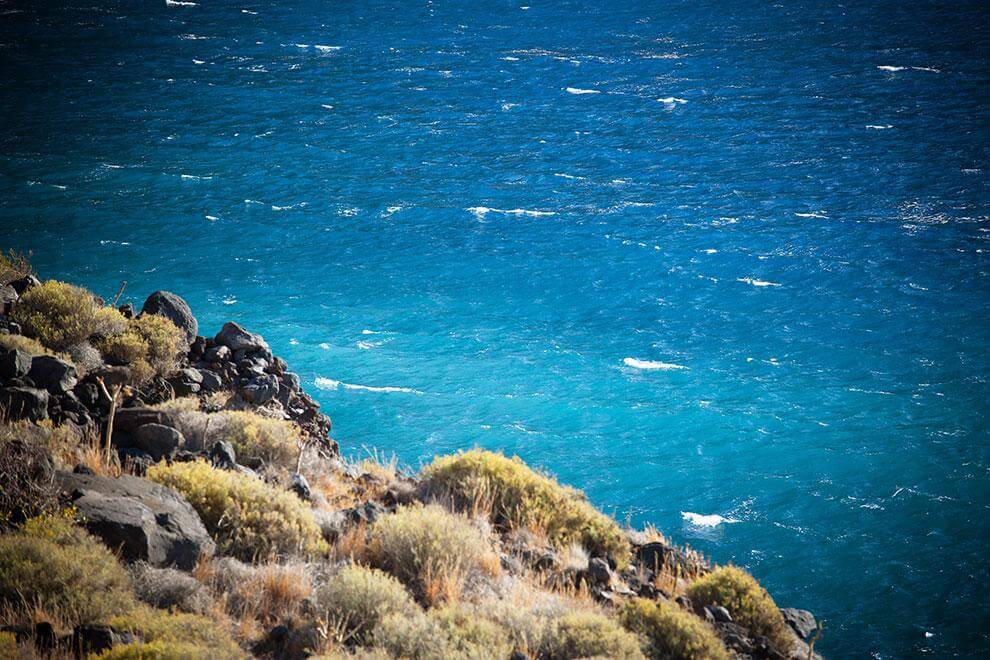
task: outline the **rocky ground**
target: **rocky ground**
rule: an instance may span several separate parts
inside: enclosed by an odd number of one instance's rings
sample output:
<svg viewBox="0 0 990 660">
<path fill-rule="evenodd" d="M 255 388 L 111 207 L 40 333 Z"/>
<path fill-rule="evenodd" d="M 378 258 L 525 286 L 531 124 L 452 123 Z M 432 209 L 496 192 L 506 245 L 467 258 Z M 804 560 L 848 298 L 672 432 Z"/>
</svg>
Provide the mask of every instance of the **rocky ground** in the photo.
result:
<svg viewBox="0 0 990 660">
<path fill-rule="evenodd" d="M 105 359 L 107 340 L 94 335 L 61 351 L 26 341 L 38 319 L 17 311 L 20 301 L 43 283 L 27 273 L 0 285 L 0 409 L 5 420 L 0 465 L 5 491 L 4 534 L 14 539 L 32 517 L 68 509 L 78 525 L 112 551 L 128 572 L 136 599 L 162 611 L 196 613 L 219 620 L 242 654 L 264 657 L 304 657 L 311 654 L 429 657 L 440 651 L 417 650 L 363 631 L 335 635 L 329 626 L 324 594 L 342 565 L 357 564 L 380 567 L 402 580 L 402 571 L 387 561 L 378 532 L 382 520 L 421 505 L 444 505 L 444 515 L 463 517 L 466 507 L 429 477 L 404 473 L 382 460 L 345 461 L 330 434 L 331 422 L 302 387 L 300 379 L 260 336 L 230 321 L 214 335 L 205 337 L 187 303 L 173 293 L 158 290 L 147 297 L 140 311 L 126 303 L 117 310 L 125 320 L 151 315 L 166 317 L 182 337 L 167 369 L 138 384 L 134 376 L 139 363 Z M 485 542 L 499 561 L 458 586 L 456 595 L 436 596 L 417 579 L 404 583 L 427 615 L 453 603 L 483 614 L 520 585 L 573 610 L 626 622 L 649 657 L 808 658 L 818 626 L 809 611 L 780 609 L 784 633 L 767 633 L 728 596 L 701 603 L 692 584 L 719 570 L 698 554 L 672 544 L 656 530 L 622 530 L 622 553 L 598 552 L 560 541 L 546 528 L 513 526 L 512 515 L 489 504 L 466 513 L 485 519 Z M 8 653 L 66 656 L 103 653 L 107 657 L 192 657 L 201 653 L 155 641 L 166 639 L 105 617 L 46 616 L 45 608 L 19 601 L 0 585 L 4 627 L 13 637 Z M 230 473 L 229 492 L 258 485 L 279 506 L 319 530 L 311 544 L 245 536 L 245 528 L 262 537 L 276 524 L 270 520 L 252 528 L 241 500 L 219 513 L 194 479 L 177 487 L 181 465 L 202 466 L 214 480 Z M 716 642 L 718 652 L 666 645 L 661 632 L 628 624 L 628 602 L 668 603 Z M 219 586 L 216 576 L 238 564 L 247 580 L 292 569 L 299 592 L 264 608 L 235 607 L 237 586 Z M 507 638 L 506 657 L 579 657 L 548 640 L 528 646 L 504 617 L 491 615 Z M 206 593 L 194 606 L 147 586 L 155 580 L 187 585 L 189 593 Z M 491 657 L 462 643 L 449 631 L 442 656 Z M 588 506 L 573 491 L 561 490 L 568 506 Z M 18 568 L 0 563 L 0 584 Z M 563 635 L 558 614 L 548 634 Z M 31 591 L 31 585 L 18 585 L 17 594 Z"/>
</svg>

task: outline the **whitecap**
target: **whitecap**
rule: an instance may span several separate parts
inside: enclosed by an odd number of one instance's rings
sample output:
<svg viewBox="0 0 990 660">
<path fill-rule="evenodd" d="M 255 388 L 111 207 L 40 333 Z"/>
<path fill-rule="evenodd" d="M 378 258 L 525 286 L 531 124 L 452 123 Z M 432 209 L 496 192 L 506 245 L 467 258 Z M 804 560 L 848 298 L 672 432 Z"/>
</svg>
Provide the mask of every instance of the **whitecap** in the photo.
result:
<svg viewBox="0 0 990 660">
<path fill-rule="evenodd" d="M 257 15 L 258 13 L 259 12 L 249 10 L 247 9 L 241 9 L 241 13 L 252 15 Z"/>
<path fill-rule="evenodd" d="M 884 130 L 893 128 L 893 125 L 885 124 L 887 125 L 881 125 L 869 124 L 864 127 L 869 130 Z"/>
<path fill-rule="evenodd" d="M 420 395 L 425 394 L 421 391 L 404 387 L 382 386 L 380 387 L 346 383 L 328 378 L 322 377 L 317 377 L 314 382 L 317 388 L 325 390 L 335 390 L 340 388 L 352 390 L 359 390 L 383 393 L 407 393 Z"/>
<path fill-rule="evenodd" d="M 877 65 L 877 69 L 889 72 L 898 72 L 907 70 L 911 70 L 935 73 L 941 73 L 941 70 L 933 67 L 915 66 L 901 66 L 881 65 Z"/>
<path fill-rule="evenodd" d="M 184 174 L 180 174 L 180 178 L 184 180 L 208 180 L 212 179 L 212 176 L 205 176 Z"/>
<path fill-rule="evenodd" d="M 807 218 L 828 219 L 827 212 L 821 211 L 822 212 L 817 211 L 815 212 L 795 212 L 794 215 L 798 217 Z"/>
<path fill-rule="evenodd" d="M 564 173 L 554 173 L 555 177 L 563 178 L 573 180 L 586 180 L 586 177 L 577 176 L 571 175 Z"/>
<path fill-rule="evenodd" d="M 642 360 L 630 357 L 623 358 L 623 364 L 633 368 L 645 370 L 661 370 L 665 371 L 672 370 L 688 370 L 687 366 L 672 363 L 668 363 L 657 361 Z"/>
<path fill-rule="evenodd" d="M 210 221 L 215 221 L 219 220 L 219 217 L 217 216 L 209 215 L 205 215 L 205 218 Z"/>
<path fill-rule="evenodd" d="M 890 72 L 896 72 L 905 70 L 907 67 L 896 66 L 884 65 L 877 65 L 877 69 Z"/>
<path fill-rule="evenodd" d="M 688 101 L 684 99 L 676 97 L 670 97 L 658 98 L 657 101 L 666 105 L 686 104 Z"/>
<path fill-rule="evenodd" d="M 571 94 L 576 95 L 601 94 L 600 90 L 587 89 L 571 87 L 567 87 L 566 91 Z"/>
<path fill-rule="evenodd" d="M 334 108 L 334 106 L 329 104 L 321 104 L 321 107 L 325 109 L 330 110 Z"/>
<path fill-rule="evenodd" d="M 717 514 L 700 514 L 692 512 L 682 511 L 681 514 L 683 519 L 688 523 L 695 526 L 713 528 L 723 523 L 730 524 L 741 522 L 739 520 L 725 517 Z"/>
<path fill-rule="evenodd" d="M 165 7 L 192 7 L 197 6 L 197 3 L 184 0 L 165 0 Z"/>
<path fill-rule="evenodd" d="M 238 302 L 236 298 L 232 297 L 227 297 L 222 299 L 222 303 L 225 305 L 233 305 L 237 303 Z"/>
<path fill-rule="evenodd" d="M 331 52 L 341 50 L 343 47 L 339 46 L 317 45 L 312 46 L 316 49 L 322 52 Z"/>
<path fill-rule="evenodd" d="M 318 345 L 320 349 L 327 350 L 331 349 L 329 344 L 324 342 L 325 343 L 321 343 Z"/>
<path fill-rule="evenodd" d="M 507 56 L 500 58 L 501 60 L 508 61 L 518 61 L 521 59 L 520 58 L 512 56 Z"/>
<path fill-rule="evenodd" d="M 296 43 L 297 44 L 292 44 L 299 48 L 304 49 L 309 48 L 310 45 L 308 44 Z"/>
<path fill-rule="evenodd" d="M 271 209 L 274 211 L 281 211 L 304 207 L 308 205 L 308 202 L 299 202 L 294 204 L 282 206 L 275 205 L 271 205 Z"/>
<path fill-rule="evenodd" d="M 737 278 L 738 282 L 746 283 L 756 287 L 778 287 L 782 284 L 761 280 L 750 278 Z"/>
<path fill-rule="evenodd" d="M 710 255 L 718 253 L 717 249 L 709 248 L 704 250 L 705 254 L 709 254 Z"/>
<path fill-rule="evenodd" d="M 480 207 L 469 207 L 465 209 L 480 218 L 484 218 L 489 213 L 498 213 L 512 215 L 520 215 L 534 217 L 552 216 L 557 213 L 550 211 L 542 211 L 523 209 L 502 209 L 479 206 Z"/>
<path fill-rule="evenodd" d="M 367 329 L 363 329 L 361 332 L 362 335 L 366 335 L 385 334 L 383 331 L 378 331 Z"/>
<path fill-rule="evenodd" d="M 358 349 L 365 350 L 369 350 L 376 347 L 381 345 L 380 342 L 373 342 L 359 341 L 355 343 Z"/>
</svg>

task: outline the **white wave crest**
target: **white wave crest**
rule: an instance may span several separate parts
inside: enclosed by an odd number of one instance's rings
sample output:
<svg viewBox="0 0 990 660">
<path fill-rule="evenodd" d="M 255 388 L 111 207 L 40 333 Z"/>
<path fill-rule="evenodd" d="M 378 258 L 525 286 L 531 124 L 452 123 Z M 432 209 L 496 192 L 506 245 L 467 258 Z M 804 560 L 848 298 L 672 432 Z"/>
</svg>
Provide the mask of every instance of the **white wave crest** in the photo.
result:
<svg viewBox="0 0 990 660">
<path fill-rule="evenodd" d="M 571 94 L 576 95 L 601 94 L 600 90 L 587 89 L 572 87 L 567 87 L 566 91 Z"/>
<path fill-rule="evenodd" d="M 193 7 L 197 6 L 197 3 L 188 1 L 180 0 L 165 0 L 165 7 Z"/>
<path fill-rule="evenodd" d="M 331 52 L 341 50 L 343 47 L 339 46 L 319 45 L 317 44 L 312 47 L 322 52 Z"/>
<path fill-rule="evenodd" d="M 794 215 L 798 217 L 806 218 L 810 218 L 827 219 L 827 212 L 795 212 Z"/>
<path fill-rule="evenodd" d="M 670 97 L 658 98 L 657 101 L 666 105 L 686 104 L 688 101 L 684 99 L 676 97 Z"/>
<path fill-rule="evenodd" d="M 717 514 L 700 514 L 692 512 L 682 511 L 681 514 L 683 519 L 688 523 L 695 526 L 713 528 L 724 523 L 729 524 L 741 522 L 739 520 L 725 517 Z"/>
<path fill-rule="evenodd" d="M 645 370 L 661 370 L 665 371 L 674 370 L 688 370 L 687 366 L 672 363 L 668 363 L 657 361 L 642 360 L 630 357 L 627 357 L 622 360 L 625 365 L 633 368 Z"/>
<path fill-rule="evenodd" d="M 421 391 L 410 388 L 385 386 L 379 387 L 347 383 L 323 377 L 317 377 L 314 382 L 317 388 L 327 390 L 334 390 L 342 388 L 352 390 L 359 390 L 383 393 L 407 393 L 420 395 L 425 394 Z"/>
<path fill-rule="evenodd" d="M 489 213 L 498 213 L 512 215 L 520 215 L 533 217 L 552 216 L 557 212 L 547 211 L 542 211 L 522 209 L 502 209 L 479 206 L 465 209 L 480 218 L 484 218 Z"/>
<path fill-rule="evenodd" d="M 773 282 L 750 278 L 737 278 L 738 282 L 746 283 L 756 287 L 777 287 L 781 286 L 781 284 Z"/>
<path fill-rule="evenodd" d="M 864 127 L 869 130 L 884 130 L 893 128 L 893 125 L 885 124 L 887 125 L 881 125 L 869 124 Z"/>
</svg>

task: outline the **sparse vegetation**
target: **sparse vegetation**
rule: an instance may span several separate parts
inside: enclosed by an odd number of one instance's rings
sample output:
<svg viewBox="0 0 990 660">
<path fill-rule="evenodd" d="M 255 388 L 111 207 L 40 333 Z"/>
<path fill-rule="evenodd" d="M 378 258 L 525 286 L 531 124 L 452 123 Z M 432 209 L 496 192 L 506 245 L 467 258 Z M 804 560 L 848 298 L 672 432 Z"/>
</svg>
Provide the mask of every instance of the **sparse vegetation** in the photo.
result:
<svg viewBox="0 0 990 660">
<path fill-rule="evenodd" d="M 211 434 L 216 440 L 225 440 L 231 443 L 240 462 L 251 467 L 258 467 L 262 465 L 272 465 L 280 467 L 290 467 L 294 465 L 299 453 L 298 440 L 300 435 L 299 430 L 292 422 L 268 418 L 250 411 L 224 411 L 218 414 L 218 427 L 215 435 Z"/>
<path fill-rule="evenodd" d="M 327 548 L 310 510 L 293 494 L 277 489 L 254 477 L 237 472 L 219 470 L 202 461 L 170 464 L 160 463 L 148 469 L 147 478 L 181 492 L 197 511 L 222 552 L 250 561 L 256 557 L 264 557 L 274 554 L 310 554 L 324 552 Z"/>
<path fill-rule="evenodd" d="M 133 383 L 137 385 L 144 384 L 156 376 L 165 376 L 176 368 L 179 353 L 183 346 L 184 338 L 183 332 L 164 316 L 145 314 L 128 321 L 120 333 L 103 336 L 95 344 L 109 363 L 119 365 L 125 365 L 130 368 Z"/>
<path fill-rule="evenodd" d="M 423 472 L 424 478 L 439 490 L 452 496 L 459 505 L 473 509 L 490 509 L 495 524 L 538 529 L 561 547 L 578 541 L 594 555 L 606 555 L 612 558 L 620 568 L 628 563 L 630 551 L 627 540 L 616 522 L 593 507 L 579 491 L 559 484 L 553 479 L 535 472 L 519 459 L 477 449 L 455 455 L 436 458 Z"/>
<path fill-rule="evenodd" d="M 15 429 L 29 426 L 27 423 L 14 426 L 0 425 L 0 519 L 0 527 L 9 523 L 19 523 L 29 518 L 53 511 L 58 507 L 58 493 L 54 481 L 53 463 L 41 438 L 26 434 L 22 439 Z"/>
<path fill-rule="evenodd" d="M 750 629 L 753 633 L 767 637 L 778 649 L 788 649 L 794 640 L 780 611 L 771 597 L 750 574 L 734 566 L 723 566 L 700 578 L 688 586 L 687 594 L 696 605 L 721 605 L 728 610 L 735 621 Z"/>
<path fill-rule="evenodd" d="M 34 609 L 68 625 L 101 621 L 110 616 L 127 612 L 134 604 L 128 575 L 112 553 L 98 541 L 74 524 L 70 511 L 64 514 L 48 515 L 27 520 L 19 530 L 0 536 L 0 604 L 14 608 L 27 618 Z"/>
<path fill-rule="evenodd" d="M 50 280 L 25 292 L 13 309 L 11 316 L 21 324 L 25 332 L 52 350 L 61 351 L 86 340 L 98 330 L 101 319 L 100 307 L 92 294 L 83 288 L 54 280 Z"/>
<path fill-rule="evenodd" d="M 247 654 L 239 647 L 224 627 L 212 619 L 195 614 L 171 613 L 145 606 L 139 606 L 132 611 L 108 620 L 109 625 L 117 630 L 133 632 L 142 642 L 118 647 L 97 658 L 208 658 L 220 660 L 246 658 Z"/>
<path fill-rule="evenodd" d="M 371 543 L 370 554 L 373 563 L 396 576 L 404 583 L 425 603 L 431 604 L 457 599 L 464 579 L 471 572 L 495 575 L 499 570 L 499 560 L 485 534 L 462 515 L 453 514 L 436 505 L 424 506 L 402 507 L 394 513 L 379 518 L 370 530 Z"/>
<path fill-rule="evenodd" d="M 0 349 L 7 350 L 19 350 L 32 356 L 49 355 L 65 360 L 69 359 L 66 354 L 57 352 L 50 349 L 37 340 L 23 335 L 9 334 L 0 334 Z"/>
<path fill-rule="evenodd" d="M 6 253 L 0 252 L 0 286 L 5 286 L 16 280 L 33 273 L 32 267 L 30 263 L 30 253 L 25 254 L 9 249 Z"/>
<path fill-rule="evenodd" d="M 712 629 L 699 618 L 670 603 L 636 598 L 626 603 L 621 610 L 620 618 L 624 626 L 644 639 L 644 650 L 647 656 L 656 660 L 728 660 L 729 654 Z"/>
</svg>

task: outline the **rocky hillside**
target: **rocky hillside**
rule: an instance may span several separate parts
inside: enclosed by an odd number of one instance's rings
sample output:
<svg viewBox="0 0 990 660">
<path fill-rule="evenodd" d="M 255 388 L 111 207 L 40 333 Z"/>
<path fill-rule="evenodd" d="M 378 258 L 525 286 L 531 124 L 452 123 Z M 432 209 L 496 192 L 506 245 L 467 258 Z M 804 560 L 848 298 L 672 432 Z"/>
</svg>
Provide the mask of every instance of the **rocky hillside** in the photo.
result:
<svg viewBox="0 0 990 660">
<path fill-rule="evenodd" d="M 401 657 L 406 658 L 809 658 L 820 630 L 809 612 L 780 608 L 745 570 L 712 565 L 697 553 L 673 545 L 655 529 L 629 530 L 597 510 L 578 492 L 510 457 L 477 449 L 436 459 L 418 474 L 405 474 L 378 456 L 345 461 L 330 436 L 331 422 L 262 337 L 230 321 L 212 335 L 204 334 L 183 298 L 166 291 L 151 292 L 138 312 L 130 303 L 115 308 L 77 286 L 35 278 L 26 261 L 14 255 L 0 259 L 0 402 L 0 657 L 207 658 Z"/>
</svg>

